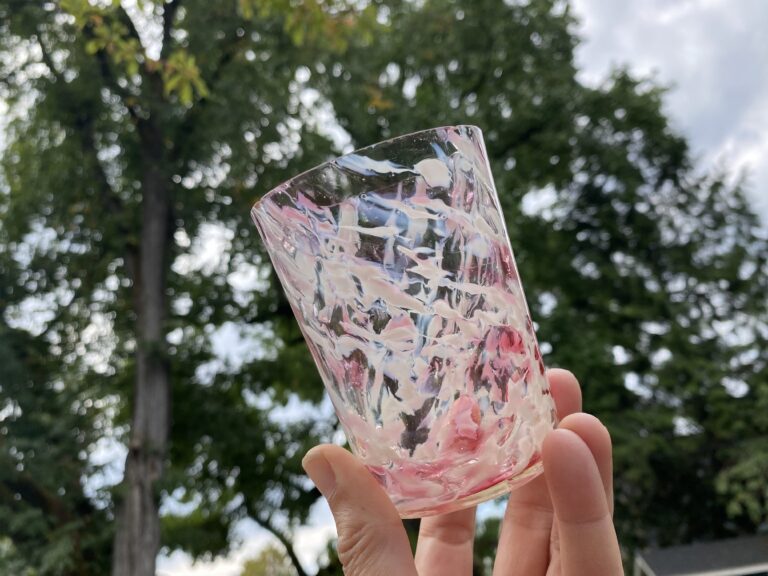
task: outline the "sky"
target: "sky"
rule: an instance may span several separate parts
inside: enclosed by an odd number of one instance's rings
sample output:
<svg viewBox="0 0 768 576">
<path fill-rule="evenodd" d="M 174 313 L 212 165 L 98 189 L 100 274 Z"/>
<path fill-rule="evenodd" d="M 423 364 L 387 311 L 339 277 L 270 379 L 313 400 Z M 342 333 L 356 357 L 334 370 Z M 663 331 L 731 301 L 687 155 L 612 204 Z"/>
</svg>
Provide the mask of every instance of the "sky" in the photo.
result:
<svg viewBox="0 0 768 576">
<path fill-rule="evenodd" d="M 665 102 L 674 126 L 689 138 L 695 158 L 701 168 L 725 167 L 735 176 L 742 170 L 747 175 L 746 190 L 764 224 L 768 224 L 768 71 L 768 2 L 763 0 L 645 0 L 572 0 L 575 11 L 582 23 L 579 29 L 583 41 L 576 54 L 583 81 L 595 84 L 601 82 L 612 67 L 626 65 L 636 73 L 652 76 L 669 89 Z"/>
<path fill-rule="evenodd" d="M 638 74 L 652 77 L 670 89 L 664 102 L 674 127 L 688 138 L 698 165 L 702 170 L 724 167 L 735 177 L 743 173 L 746 177 L 746 191 L 764 224 L 768 225 L 768 49 L 768 0 L 572 0 L 573 9 L 580 22 L 577 31 L 582 40 L 576 54 L 581 81 L 598 86 L 615 66 L 626 66 Z M 189 557 L 180 552 L 160 555 L 158 567 L 158 576 L 239 576 L 243 562 L 273 540 L 251 521 L 239 524 L 234 535 L 238 544 L 231 556 L 193 565 Z M 314 571 L 316 558 L 334 532 L 331 515 L 326 504 L 321 501 L 313 507 L 309 524 L 296 533 L 297 551 L 307 570 Z M 119 464 L 104 477 L 94 479 L 94 486 L 119 481 L 125 453 L 116 444 L 107 442 L 100 455 Z M 2 145 L 2 128 L 6 107 L 0 99 L 0 149 Z M 481 514 L 492 514 L 495 508 L 486 505 Z"/>
<path fill-rule="evenodd" d="M 768 224 L 768 37 L 768 0 L 754 0 L 572 0 L 575 15 L 579 18 L 578 34 L 583 40 L 576 53 L 581 80 L 590 84 L 600 85 L 615 66 L 626 66 L 636 73 L 654 78 L 669 89 L 664 103 L 674 128 L 687 136 L 700 169 L 725 168 L 735 177 L 746 176 L 746 191 L 764 224 Z M 192 565 L 188 557 L 181 553 L 160 557 L 158 569 L 159 576 L 239 576 L 242 563 L 271 541 L 267 534 L 251 523 L 245 522 L 238 527 L 236 536 L 242 543 L 238 550 L 227 558 Z M 309 525 L 297 532 L 296 549 L 307 570 L 315 570 L 314 560 L 328 538 L 334 534 L 331 515 L 325 503 L 320 501 L 312 511 Z M 493 507 L 485 507 L 483 514 L 493 513 Z"/>
</svg>

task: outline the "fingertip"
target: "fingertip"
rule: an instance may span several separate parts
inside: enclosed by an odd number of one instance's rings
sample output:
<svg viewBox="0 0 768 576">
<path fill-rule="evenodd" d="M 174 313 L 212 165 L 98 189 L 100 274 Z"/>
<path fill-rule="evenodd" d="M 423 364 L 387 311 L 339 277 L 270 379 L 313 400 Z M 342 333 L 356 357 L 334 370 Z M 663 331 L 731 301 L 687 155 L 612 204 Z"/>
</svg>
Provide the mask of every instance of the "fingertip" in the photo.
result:
<svg viewBox="0 0 768 576">
<path fill-rule="evenodd" d="M 323 460 L 327 462 L 334 471 L 334 475 L 338 478 L 340 482 L 347 479 L 354 479 L 358 481 L 373 479 L 370 473 L 363 463 L 354 455 L 348 450 L 340 446 L 333 444 L 321 444 L 310 449 L 302 460 L 302 464 L 306 471 L 306 465 L 318 461 Z"/>
<path fill-rule="evenodd" d="M 311 448 L 305 455 L 302 461 L 302 466 L 306 462 L 321 457 L 329 461 L 333 460 L 334 461 L 345 462 L 349 458 L 355 459 L 353 455 L 347 450 L 340 446 L 333 444 L 321 444 Z"/>
<path fill-rule="evenodd" d="M 580 385 L 577 379 L 573 373 L 565 369 L 557 368 L 547 369 L 546 375 L 556 407 L 558 416 L 561 419 L 570 414 L 581 411 L 582 407 L 582 395 Z"/>
<path fill-rule="evenodd" d="M 399 522 L 399 516 L 389 497 L 379 482 L 362 462 L 349 451 L 340 446 L 332 444 L 323 444 L 311 448 L 302 460 L 302 466 L 328 502 L 335 516 L 339 513 L 345 514 L 347 508 L 352 508 L 361 517 L 370 511 L 380 519 Z"/>
<path fill-rule="evenodd" d="M 598 445 L 602 447 L 606 447 L 610 451 L 612 442 L 609 431 L 598 418 L 591 414 L 582 412 L 570 414 L 562 419 L 558 425 L 559 429 L 569 430 L 573 432 L 585 441 L 588 446 Z"/>
<path fill-rule="evenodd" d="M 609 431 L 595 416 L 584 413 L 577 413 L 568 416 L 561 421 L 558 427 L 562 430 L 568 430 L 579 436 L 589 449 L 597 465 L 602 480 L 607 503 L 612 514 L 613 509 L 613 468 L 612 441 Z"/>
<path fill-rule="evenodd" d="M 310 477 L 315 481 L 315 475 L 318 470 L 322 472 L 322 467 L 327 467 L 331 470 L 334 477 L 334 483 L 363 482 L 375 481 L 363 463 L 350 452 L 342 447 L 334 444 L 321 444 L 310 449 L 302 460 L 302 465 Z M 324 495 L 328 496 L 320 485 L 318 487 Z"/>
<path fill-rule="evenodd" d="M 546 466 L 549 461 L 552 467 L 559 465 L 563 458 L 569 458 L 569 454 L 574 450 L 578 451 L 580 449 L 579 445 L 583 444 L 575 433 L 569 430 L 562 428 L 557 428 L 548 434 L 544 441 L 542 449 L 542 457 Z"/>
<path fill-rule="evenodd" d="M 332 465 L 327 456 L 328 451 L 326 446 L 321 445 L 314 447 L 308 451 L 302 460 L 301 464 L 307 474 L 323 496 L 328 499 L 332 498 L 336 488 L 336 474 Z"/>
<path fill-rule="evenodd" d="M 302 459 L 301 463 L 303 468 L 306 470 L 306 463 L 311 461 L 315 458 L 323 454 L 326 445 L 318 445 L 313 447 L 309 450 L 307 452 Z"/>
<path fill-rule="evenodd" d="M 548 368 L 546 371 L 547 376 L 550 378 L 555 378 L 563 380 L 570 380 L 576 382 L 578 381 L 573 372 L 567 369 L 561 368 Z"/>
<path fill-rule="evenodd" d="M 605 496 L 603 484 L 596 462 L 588 446 L 579 435 L 569 429 L 557 429 L 550 433 L 544 441 L 542 453 L 545 477 L 557 516 L 560 520 L 567 522 L 586 522 L 596 520 L 608 514 L 608 507 Z"/>
</svg>

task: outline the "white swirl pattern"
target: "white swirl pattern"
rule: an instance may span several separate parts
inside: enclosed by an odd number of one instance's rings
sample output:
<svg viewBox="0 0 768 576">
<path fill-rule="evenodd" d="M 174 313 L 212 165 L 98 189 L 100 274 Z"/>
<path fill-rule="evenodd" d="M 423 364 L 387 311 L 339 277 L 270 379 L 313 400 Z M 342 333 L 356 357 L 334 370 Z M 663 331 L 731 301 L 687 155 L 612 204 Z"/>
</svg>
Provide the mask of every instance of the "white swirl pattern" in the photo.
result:
<svg viewBox="0 0 768 576">
<path fill-rule="evenodd" d="M 426 131 L 370 147 L 307 172 L 274 190 L 254 207 L 253 215 L 353 450 L 382 483 L 403 517 L 423 516 L 457 509 L 504 492 L 540 472 L 540 445 L 554 423 L 554 409 L 479 130 L 475 127 L 461 126 Z"/>
</svg>

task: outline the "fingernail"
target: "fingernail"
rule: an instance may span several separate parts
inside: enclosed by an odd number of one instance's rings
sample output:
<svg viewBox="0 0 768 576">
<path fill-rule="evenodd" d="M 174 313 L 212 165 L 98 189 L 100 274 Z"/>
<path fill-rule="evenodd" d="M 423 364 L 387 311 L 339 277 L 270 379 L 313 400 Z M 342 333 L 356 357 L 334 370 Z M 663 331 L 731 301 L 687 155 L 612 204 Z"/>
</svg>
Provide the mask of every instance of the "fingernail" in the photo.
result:
<svg viewBox="0 0 768 576">
<path fill-rule="evenodd" d="M 302 461 L 302 466 L 319 491 L 326 497 L 330 496 L 333 492 L 336 486 L 336 478 L 333 470 L 329 462 L 323 455 L 310 452 L 306 455 Z"/>
</svg>

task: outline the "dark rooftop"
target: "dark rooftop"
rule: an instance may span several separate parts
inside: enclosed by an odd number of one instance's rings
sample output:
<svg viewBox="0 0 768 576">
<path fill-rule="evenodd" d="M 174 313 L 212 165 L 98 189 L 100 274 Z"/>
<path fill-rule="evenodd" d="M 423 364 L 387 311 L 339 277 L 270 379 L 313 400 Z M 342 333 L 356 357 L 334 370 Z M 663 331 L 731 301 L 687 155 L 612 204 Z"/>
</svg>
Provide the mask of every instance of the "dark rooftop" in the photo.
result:
<svg viewBox="0 0 768 576">
<path fill-rule="evenodd" d="M 656 576 L 681 576 L 691 574 L 701 574 L 728 569 L 755 567 L 760 566 L 763 571 L 768 571 L 768 535 L 761 535 L 722 540 L 706 543 L 698 543 L 661 549 L 652 549 L 644 551 L 641 555 L 646 564 L 652 569 Z"/>
</svg>

